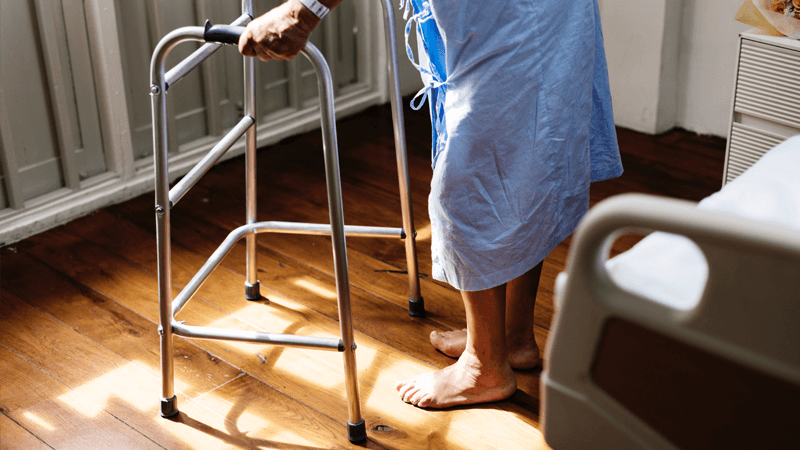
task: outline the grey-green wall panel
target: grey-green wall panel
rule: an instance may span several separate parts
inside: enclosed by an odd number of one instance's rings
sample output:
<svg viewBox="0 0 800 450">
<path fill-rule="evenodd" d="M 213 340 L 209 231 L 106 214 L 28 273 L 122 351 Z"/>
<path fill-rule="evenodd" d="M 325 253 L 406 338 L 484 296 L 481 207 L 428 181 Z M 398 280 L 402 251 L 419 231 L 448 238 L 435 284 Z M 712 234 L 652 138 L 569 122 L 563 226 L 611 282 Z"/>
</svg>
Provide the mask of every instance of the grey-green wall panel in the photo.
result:
<svg viewBox="0 0 800 450">
<path fill-rule="evenodd" d="M 4 90 L 5 110 L 15 148 L 3 150 L 14 152 L 18 172 L 47 176 L 43 179 L 33 179 L 27 176 L 19 177 L 22 195 L 25 200 L 61 188 L 63 184 L 59 171 L 59 154 L 48 89 L 48 82 L 45 69 L 35 10 L 31 2 L 0 2 L 0 85 Z"/>
</svg>

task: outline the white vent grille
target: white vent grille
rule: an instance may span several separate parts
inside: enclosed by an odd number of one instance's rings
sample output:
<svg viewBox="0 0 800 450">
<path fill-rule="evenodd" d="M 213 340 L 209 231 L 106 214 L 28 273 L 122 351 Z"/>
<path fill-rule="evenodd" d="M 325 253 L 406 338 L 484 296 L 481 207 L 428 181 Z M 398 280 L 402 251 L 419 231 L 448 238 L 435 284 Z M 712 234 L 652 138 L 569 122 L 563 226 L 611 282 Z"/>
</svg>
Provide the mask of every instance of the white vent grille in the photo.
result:
<svg viewBox="0 0 800 450">
<path fill-rule="evenodd" d="M 757 128 L 751 127 L 737 123 L 733 123 L 731 132 L 730 145 L 726 172 L 725 177 L 725 182 L 728 183 L 740 175 L 757 161 L 769 150 L 785 140 L 786 137 L 764 131 Z"/>
<path fill-rule="evenodd" d="M 741 50 L 734 108 L 735 111 L 793 127 L 800 128 L 800 57 L 798 52 L 742 39 Z"/>
</svg>

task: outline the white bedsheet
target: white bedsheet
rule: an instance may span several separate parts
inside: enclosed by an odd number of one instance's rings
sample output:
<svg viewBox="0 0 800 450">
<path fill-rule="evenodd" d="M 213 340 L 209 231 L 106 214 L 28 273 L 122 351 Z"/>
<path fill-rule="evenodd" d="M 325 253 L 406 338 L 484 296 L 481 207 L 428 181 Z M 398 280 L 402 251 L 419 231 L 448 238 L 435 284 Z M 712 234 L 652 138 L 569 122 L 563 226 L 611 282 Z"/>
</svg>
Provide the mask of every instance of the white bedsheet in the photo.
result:
<svg viewBox="0 0 800 450">
<path fill-rule="evenodd" d="M 708 266 L 700 249 L 690 240 L 682 236 L 661 232 L 653 232 L 628 251 L 607 261 L 606 266 L 612 279 L 623 288 L 676 309 L 690 310 L 700 301 L 708 274 Z M 788 139 L 768 152 L 754 165 L 718 192 L 701 201 L 697 208 L 726 212 L 753 219 L 787 226 L 800 231 L 800 135 Z"/>
</svg>

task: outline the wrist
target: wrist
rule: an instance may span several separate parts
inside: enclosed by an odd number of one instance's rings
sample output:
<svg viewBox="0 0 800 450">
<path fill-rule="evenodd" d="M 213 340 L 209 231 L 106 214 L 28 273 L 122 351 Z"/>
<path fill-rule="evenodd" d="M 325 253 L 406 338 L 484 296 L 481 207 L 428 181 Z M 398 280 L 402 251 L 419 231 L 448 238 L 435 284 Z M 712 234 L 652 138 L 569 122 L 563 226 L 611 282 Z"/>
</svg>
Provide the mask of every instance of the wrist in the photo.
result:
<svg viewBox="0 0 800 450">
<path fill-rule="evenodd" d="M 328 6 L 319 0 L 299 0 L 300 3 L 308 10 L 321 20 L 328 14 L 329 10 Z"/>
<path fill-rule="evenodd" d="M 309 24 L 314 28 L 318 25 L 321 20 L 317 15 L 313 12 L 299 0 L 289 0 L 289 2 L 292 6 L 292 8 L 295 12 L 297 18 L 302 22 L 300 23 Z"/>
<path fill-rule="evenodd" d="M 310 34 L 322 20 L 298 0 L 290 0 L 285 4 L 289 6 L 292 11 L 292 15 L 296 18 L 298 26 L 300 27 Z"/>
</svg>

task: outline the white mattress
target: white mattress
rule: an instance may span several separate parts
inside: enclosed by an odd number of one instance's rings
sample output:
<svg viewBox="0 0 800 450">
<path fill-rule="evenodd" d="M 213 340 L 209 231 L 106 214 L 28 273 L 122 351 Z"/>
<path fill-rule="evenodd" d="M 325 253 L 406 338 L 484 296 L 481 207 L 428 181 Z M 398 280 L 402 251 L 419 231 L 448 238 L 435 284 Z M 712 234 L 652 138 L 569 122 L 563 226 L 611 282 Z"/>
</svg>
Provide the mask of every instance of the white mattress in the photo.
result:
<svg viewBox="0 0 800 450">
<path fill-rule="evenodd" d="M 690 310 L 698 303 L 702 295 L 708 273 L 708 266 L 700 249 L 690 240 L 682 236 L 660 232 L 653 232 L 628 251 L 606 262 L 606 266 L 612 279 L 625 289 L 677 309 Z M 800 231 L 800 135 L 788 139 L 771 150 L 749 169 L 718 192 L 701 201 L 697 207 L 708 210 L 722 211 L 757 220 L 788 226 Z"/>
</svg>

